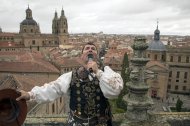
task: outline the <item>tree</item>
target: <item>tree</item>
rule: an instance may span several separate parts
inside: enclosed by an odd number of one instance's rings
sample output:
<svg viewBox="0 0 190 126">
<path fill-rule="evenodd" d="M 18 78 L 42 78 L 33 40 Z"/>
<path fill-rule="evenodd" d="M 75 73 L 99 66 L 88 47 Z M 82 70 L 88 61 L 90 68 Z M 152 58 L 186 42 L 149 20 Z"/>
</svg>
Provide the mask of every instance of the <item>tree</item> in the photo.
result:
<svg viewBox="0 0 190 126">
<path fill-rule="evenodd" d="M 181 112 L 182 107 L 183 103 L 184 102 L 180 100 L 180 99 L 179 97 L 176 103 L 176 110 L 177 112 Z"/>
<path fill-rule="evenodd" d="M 123 100 L 123 98 L 127 93 L 127 89 L 126 82 L 130 81 L 129 80 L 129 74 L 130 76 L 129 67 L 128 54 L 126 53 L 125 52 L 122 65 L 121 76 L 123 80 L 124 86 L 124 87 L 119 96 L 118 95 L 118 99 L 116 101 L 117 107 L 125 110 L 127 109 L 127 106 L 126 101 Z"/>
</svg>

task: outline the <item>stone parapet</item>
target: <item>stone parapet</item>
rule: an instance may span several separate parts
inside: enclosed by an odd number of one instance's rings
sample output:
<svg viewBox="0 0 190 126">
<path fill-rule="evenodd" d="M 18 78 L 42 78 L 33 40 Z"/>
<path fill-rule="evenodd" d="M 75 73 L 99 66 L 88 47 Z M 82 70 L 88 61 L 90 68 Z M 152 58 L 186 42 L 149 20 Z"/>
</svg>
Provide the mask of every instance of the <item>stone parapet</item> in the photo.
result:
<svg viewBox="0 0 190 126">
<path fill-rule="evenodd" d="M 190 112 L 161 112 L 157 113 L 149 113 L 150 117 L 148 120 L 139 122 L 131 122 L 126 119 L 125 118 L 125 117 L 127 113 L 119 114 L 114 114 L 113 116 L 113 120 L 114 126 L 189 126 L 190 124 Z M 65 115 L 61 114 L 59 115 L 28 115 L 24 123 L 24 126 L 37 126 L 35 125 L 42 126 L 47 126 L 52 125 L 57 126 L 63 126 L 66 124 L 67 116 L 69 115 Z"/>
</svg>

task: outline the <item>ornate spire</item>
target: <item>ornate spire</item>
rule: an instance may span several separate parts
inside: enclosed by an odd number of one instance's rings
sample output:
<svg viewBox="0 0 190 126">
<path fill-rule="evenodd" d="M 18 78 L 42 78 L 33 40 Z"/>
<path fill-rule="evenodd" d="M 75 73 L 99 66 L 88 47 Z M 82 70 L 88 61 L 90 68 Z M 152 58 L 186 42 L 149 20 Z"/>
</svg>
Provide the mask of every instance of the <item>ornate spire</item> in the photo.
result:
<svg viewBox="0 0 190 126">
<path fill-rule="evenodd" d="M 2 28 L 0 26 L 0 33 L 2 33 Z"/>
<path fill-rule="evenodd" d="M 57 11 L 55 9 L 55 14 L 54 19 L 58 19 Z"/>
<path fill-rule="evenodd" d="M 154 32 L 154 39 L 155 41 L 159 41 L 160 39 L 160 32 L 158 28 L 158 27 L 159 22 L 157 18 L 157 27 L 155 31 Z"/>
<path fill-rule="evenodd" d="M 33 19 L 32 15 L 32 11 L 29 7 L 29 3 L 28 6 L 28 8 L 26 10 L 26 19 Z"/>
<path fill-rule="evenodd" d="M 62 7 L 61 16 L 65 16 L 64 15 L 63 5 Z"/>
</svg>

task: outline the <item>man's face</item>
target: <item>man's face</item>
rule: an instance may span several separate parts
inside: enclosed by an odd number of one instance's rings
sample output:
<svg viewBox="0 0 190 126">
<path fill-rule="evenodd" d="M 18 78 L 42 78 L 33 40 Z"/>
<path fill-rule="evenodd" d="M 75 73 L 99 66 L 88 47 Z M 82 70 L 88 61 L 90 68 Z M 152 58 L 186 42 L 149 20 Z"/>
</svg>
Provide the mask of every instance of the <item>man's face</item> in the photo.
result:
<svg viewBox="0 0 190 126">
<path fill-rule="evenodd" d="M 86 61 L 87 63 L 88 59 L 88 55 L 91 54 L 93 55 L 93 59 L 96 60 L 97 58 L 97 50 L 95 46 L 93 45 L 85 45 L 84 50 L 83 48 L 83 52 L 81 56 L 82 60 Z"/>
</svg>

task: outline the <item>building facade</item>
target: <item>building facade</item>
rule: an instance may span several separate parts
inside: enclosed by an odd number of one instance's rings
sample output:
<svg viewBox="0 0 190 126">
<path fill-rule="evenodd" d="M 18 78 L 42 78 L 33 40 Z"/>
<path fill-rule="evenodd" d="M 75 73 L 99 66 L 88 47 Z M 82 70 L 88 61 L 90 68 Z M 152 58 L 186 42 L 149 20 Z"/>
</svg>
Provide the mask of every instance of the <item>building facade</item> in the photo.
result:
<svg viewBox="0 0 190 126">
<path fill-rule="evenodd" d="M 46 50 L 53 47 L 59 47 L 59 45 L 62 45 L 68 42 L 69 33 L 68 32 L 68 26 L 67 19 L 64 14 L 64 10 L 62 9 L 60 18 L 58 18 L 57 13 L 56 11 L 55 14 L 55 15 L 52 21 L 52 34 L 47 34 L 41 33 L 39 24 L 34 20 L 32 14 L 32 10 L 28 7 L 26 10 L 26 19 L 23 20 L 20 24 L 20 28 L 19 33 L 0 32 L 0 44 L 6 42 L 4 43 L 10 42 L 15 43 L 10 45 L 4 46 L 0 46 L 0 49 L 4 51 L 11 51 L 30 50 L 34 50 L 41 51 Z"/>
<path fill-rule="evenodd" d="M 167 93 L 188 94 L 190 94 L 190 51 L 190 47 L 173 47 L 169 45 L 165 46 L 160 40 L 160 32 L 158 29 L 158 25 L 157 28 L 154 33 L 154 39 L 150 42 L 149 43 L 149 47 L 146 52 L 146 57 L 150 58 L 150 62 L 148 63 L 147 64 L 147 69 L 153 71 L 155 75 L 154 79 L 150 80 L 148 80 L 148 84 L 149 84 L 151 88 L 150 87 L 149 93 L 151 96 L 156 98 L 167 99 L 168 97 Z"/>
<path fill-rule="evenodd" d="M 166 63 L 167 63 L 169 67 L 168 84 L 168 91 L 174 93 L 190 94 L 190 59 L 190 47 L 181 47 L 175 48 L 169 47 L 166 53 Z"/>
</svg>

